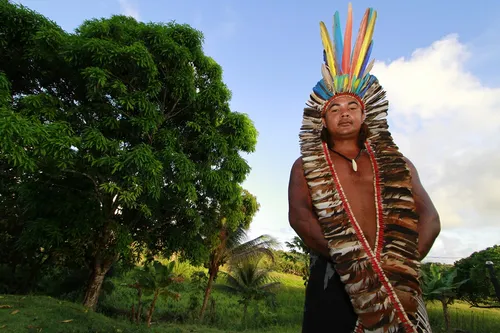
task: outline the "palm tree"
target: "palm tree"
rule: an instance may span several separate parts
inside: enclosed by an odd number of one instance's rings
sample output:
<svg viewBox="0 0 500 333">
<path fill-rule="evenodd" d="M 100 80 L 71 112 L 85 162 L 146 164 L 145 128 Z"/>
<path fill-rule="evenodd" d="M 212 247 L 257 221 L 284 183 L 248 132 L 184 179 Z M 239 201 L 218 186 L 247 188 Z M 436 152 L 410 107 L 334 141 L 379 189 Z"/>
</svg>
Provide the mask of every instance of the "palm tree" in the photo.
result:
<svg viewBox="0 0 500 333">
<path fill-rule="evenodd" d="M 226 284 L 217 284 L 215 287 L 220 290 L 224 290 L 231 293 L 241 295 L 240 304 L 243 304 L 243 322 L 246 321 L 248 305 L 253 301 L 274 297 L 274 291 L 281 283 L 269 276 L 270 270 L 268 269 L 259 268 L 260 257 L 247 260 L 241 261 L 231 266 L 231 269 L 229 273 L 225 273 L 225 278 Z"/>
<path fill-rule="evenodd" d="M 291 242 L 284 242 L 289 249 L 289 253 L 284 254 L 285 259 L 295 263 L 299 261 L 302 265 L 302 277 L 304 281 L 304 285 L 307 285 L 309 277 L 310 272 L 309 268 L 310 254 L 310 250 L 305 244 L 301 238 L 297 236 L 294 236 Z"/>
<path fill-rule="evenodd" d="M 464 280 L 459 282 L 454 282 L 457 275 L 457 269 L 442 268 L 431 263 L 429 272 L 422 271 L 423 275 L 423 283 L 422 288 L 425 299 L 429 301 L 440 301 L 442 305 L 445 322 L 446 332 L 451 333 L 451 326 L 450 315 L 448 309 L 448 305 L 452 304 L 457 297 L 457 289 L 468 280 Z"/>
<path fill-rule="evenodd" d="M 145 265 L 144 269 L 138 271 L 135 284 L 130 286 L 138 289 L 139 304 L 137 310 L 137 321 L 140 317 L 142 292 L 145 291 L 145 294 L 151 294 L 154 296 L 147 314 L 147 326 L 150 327 L 152 317 L 158 297 L 162 295 L 173 298 L 177 300 L 180 298 L 180 294 L 174 292 L 171 288 L 174 283 L 179 283 L 183 281 L 182 277 L 177 275 L 174 271 L 175 267 L 175 261 L 172 261 L 166 265 L 162 265 L 159 261 L 155 261 L 152 263 Z"/>
<path fill-rule="evenodd" d="M 223 223 L 219 235 L 219 243 L 211 252 L 208 264 L 208 273 L 209 275 L 206 289 L 205 290 L 203 303 L 200 312 L 200 320 L 202 319 L 206 309 L 213 284 L 219 272 L 220 267 L 227 263 L 231 265 L 236 265 L 241 262 L 254 258 L 261 255 L 266 255 L 274 261 L 273 248 L 277 247 L 278 241 L 274 238 L 268 235 L 262 235 L 252 240 L 244 242 L 247 238 L 246 225 L 241 225 L 234 231 L 229 230 Z"/>
</svg>

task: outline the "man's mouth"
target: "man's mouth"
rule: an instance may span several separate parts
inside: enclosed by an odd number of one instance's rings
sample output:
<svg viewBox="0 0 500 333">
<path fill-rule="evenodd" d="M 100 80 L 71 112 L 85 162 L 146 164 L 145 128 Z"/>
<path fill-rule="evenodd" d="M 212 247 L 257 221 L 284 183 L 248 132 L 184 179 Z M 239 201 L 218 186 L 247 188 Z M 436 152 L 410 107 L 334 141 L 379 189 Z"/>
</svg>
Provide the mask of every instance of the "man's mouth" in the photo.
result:
<svg viewBox="0 0 500 333">
<path fill-rule="evenodd" d="M 339 126 L 345 125 L 349 125 L 353 123 L 349 121 L 342 121 L 344 122 L 339 122 Z"/>
</svg>

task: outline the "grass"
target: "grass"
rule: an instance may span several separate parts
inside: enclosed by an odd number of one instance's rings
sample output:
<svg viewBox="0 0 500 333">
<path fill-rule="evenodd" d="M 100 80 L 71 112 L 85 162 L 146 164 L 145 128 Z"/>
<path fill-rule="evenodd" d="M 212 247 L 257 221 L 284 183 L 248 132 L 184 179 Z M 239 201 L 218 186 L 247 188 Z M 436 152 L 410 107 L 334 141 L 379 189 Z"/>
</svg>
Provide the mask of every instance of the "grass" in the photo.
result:
<svg viewBox="0 0 500 333">
<path fill-rule="evenodd" d="M 65 333 L 130 333 L 134 332 L 141 333 L 145 332 L 164 333 L 179 333 L 190 332 L 211 333 L 234 332 L 233 330 L 221 330 L 201 325 L 160 324 L 148 329 L 143 325 L 136 325 L 124 320 L 109 318 L 102 314 L 89 311 L 77 304 L 52 298 L 47 296 L 25 296 L 3 295 L 0 298 L 0 332 L 4 333 L 36 332 Z M 289 330 L 277 327 L 266 332 L 281 333 L 296 332 L 297 330 Z M 248 333 L 256 333 L 262 331 L 256 330 L 247 330 Z"/>
<path fill-rule="evenodd" d="M 80 305 L 45 296 L 16 296 L 6 295 L 0 296 L 0 333 L 9 332 L 15 333 L 34 332 L 74 333 L 107 332 L 125 333 L 134 332 L 180 333 L 189 332 L 217 333 L 224 332 L 240 332 L 255 333 L 259 332 L 278 333 L 300 332 L 304 297 L 304 288 L 302 278 L 293 275 L 274 273 L 274 277 L 279 278 L 282 284 L 276 298 L 276 308 L 264 302 L 254 304 L 250 307 L 247 322 L 242 323 L 242 308 L 238 301 L 238 297 L 214 290 L 213 300 L 209 305 L 203 324 L 197 321 L 202 294 L 200 286 L 193 282 L 186 282 L 175 287 L 182 296 L 180 300 L 160 299 L 153 317 L 153 324 L 151 329 L 146 328 L 144 324 L 138 325 L 132 323 L 126 318 L 131 306 L 136 300 L 136 291 L 125 286 L 128 276 L 112 279 L 115 287 L 111 294 L 106 295 L 100 300 L 99 313 L 89 312 Z M 500 309 L 471 309 L 464 303 L 455 303 L 450 309 L 452 326 L 472 333 L 500 333 Z M 435 333 L 444 332 L 441 306 L 437 303 L 428 304 L 429 316 Z M 181 266 L 187 277 L 197 269 Z M 9 308 L 1 307 L 9 304 Z"/>
<path fill-rule="evenodd" d="M 14 296 L 4 295 L 0 300 L 0 331 L 3 332 L 65 332 L 120 332 L 124 333 L 133 332 L 141 332 L 130 325 L 107 317 L 101 314 L 90 312 L 78 304 L 59 300 L 45 296 Z"/>
<path fill-rule="evenodd" d="M 496 333 L 500 332 L 500 309 L 489 309 L 471 308 L 468 304 L 460 302 L 455 302 L 450 308 L 451 326 L 456 329 L 460 329 L 467 332 L 476 333 Z M 427 303 L 429 318 L 432 326 L 435 333 L 444 332 L 444 321 L 441 303 Z"/>
</svg>

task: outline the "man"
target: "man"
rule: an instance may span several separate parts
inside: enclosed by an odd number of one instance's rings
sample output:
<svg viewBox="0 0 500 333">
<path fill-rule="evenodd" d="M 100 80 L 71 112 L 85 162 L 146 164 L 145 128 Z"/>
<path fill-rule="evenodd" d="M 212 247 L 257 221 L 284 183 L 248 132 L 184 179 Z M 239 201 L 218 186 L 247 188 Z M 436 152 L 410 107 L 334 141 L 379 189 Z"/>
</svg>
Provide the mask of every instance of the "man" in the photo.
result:
<svg viewBox="0 0 500 333">
<path fill-rule="evenodd" d="M 368 9 L 365 13 L 354 49 L 351 50 L 352 12 L 350 4 L 344 41 L 341 36 L 338 13 L 335 14 L 333 43 L 324 24 L 320 23 L 325 59 L 322 69 L 323 78 L 314 88 L 305 110 L 300 142 L 302 155 L 292 166 L 289 189 L 289 223 L 314 254 L 311 259 L 311 273 L 306 292 L 303 332 L 386 332 L 427 333 L 431 331 L 421 293 L 419 278 L 421 261 L 429 251 L 440 230 L 439 215 L 421 184 L 416 170 L 412 163 L 399 152 L 389 133 L 386 117 L 388 108 L 385 93 L 374 76 L 369 73 L 373 62 L 368 64 L 376 15 L 375 11 Z"/>
</svg>

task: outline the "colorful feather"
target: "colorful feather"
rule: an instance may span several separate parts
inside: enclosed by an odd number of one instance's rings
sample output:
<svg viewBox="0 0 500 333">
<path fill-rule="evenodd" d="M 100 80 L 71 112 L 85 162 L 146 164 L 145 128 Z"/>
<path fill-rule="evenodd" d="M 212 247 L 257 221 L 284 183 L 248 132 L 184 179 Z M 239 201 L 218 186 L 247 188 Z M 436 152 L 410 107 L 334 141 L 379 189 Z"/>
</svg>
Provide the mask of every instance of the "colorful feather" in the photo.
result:
<svg viewBox="0 0 500 333">
<path fill-rule="evenodd" d="M 365 70 L 368 64 L 369 59 L 373 46 L 373 40 L 372 40 L 369 45 L 368 49 L 365 56 L 364 57 L 363 63 L 360 71 L 359 76 L 362 77 L 364 76 Z"/>
<path fill-rule="evenodd" d="M 342 71 L 345 75 L 346 74 L 350 72 L 351 53 L 352 31 L 352 6 L 350 2 L 348 5 L 348 15 L 346 23 L 344 42 L 344 46 L 342 58 Z"/>
<path fill-rule="evenodd" d="M 323 45 L 326 55 L 328 61 L 328 65 L 330 72 L 332 76 L 336 76 L 335 63 L 335 56 L 333 48 L 332 41 L 330 38 L 328 31 L 324 23 L 325 22 L 320 22 L 320 29 L 321 37 Z"/>
<path fill-rule="evenodd" d="M 371 9 L 370 10 L 370 16 L 369 21 L 360 51 L 358 60 L 354 69 L 354 73 L 358 75 L 359 76 L 363 60 L 366 54 L 373 35 L 374 27 L 377 15 L 377 13 Z"/>
<path fill-rule="evenodd" d="M 339 13 L 335 12 L 333 19 L 332 39 L 324 23 L 320 21 L 320 31 L 323 47 L 323 63 L 321 69 L 323 79 L 313 88 L 313 95 L 325 101 L 337 94 L 345 93 L 353 93 L 362 98 L 369 88 L 377 79 L 369 74 L 375 62 L 370 59 L 374 44 L 372 39 L 377 16 L 377 12 L 372 9 L 366 10 L 361 21 L 354 46 L 352 48 L 353 36 L 352 26 L 353 22 L 353 15 L 352 6 L 349 2 L 344 36 L 342 32 Z"/>
<path fill-rule="evenodd" d="M 341 58 L 343 54 L 343 38 L 340 25 L 340 20 L 338 10 L 334 15 L 334 24 L 333 29 L 336 60 L 336 69 L 338 74 L 342 73 L 342 58 Z"/>
<path fill-rule="evenodd" d="M 361 22 L 357 37 L 351 64 L 351 75 L 358 75 L 353 70 L 356 66 L 364 37 L 368 20 L 369 10 L 370 9 L 367 9 Z"/>
<path fill-rule="evenodd" d="M 369 78 L 367 83 L 365 84 L 363 89 L 359 92 L 360 96 L 364 96 L 367 91 L 370 87 L 375 81 L 376 80 L 375 76 L 369 75 L 368 75 L 364 77 L 367 78 Z"/>
<path fill-rule="evenodd" d="M 323 80 L 320 80 L 313 89 L 314 93 L 318 94 L 317 95 L 325 100 L 329 99 L 329 98 L 334 95 L 326 88 Z"/>
</svg>

